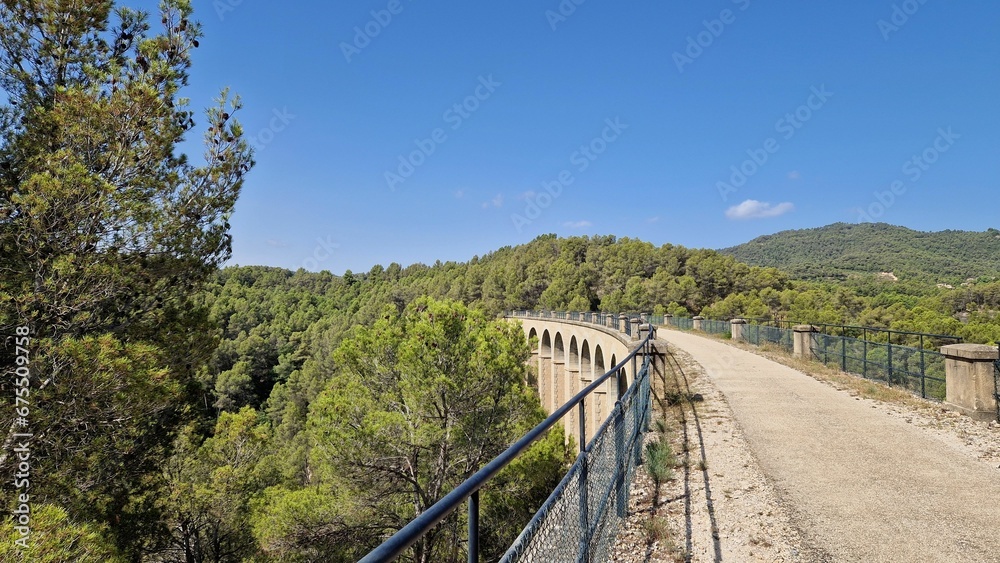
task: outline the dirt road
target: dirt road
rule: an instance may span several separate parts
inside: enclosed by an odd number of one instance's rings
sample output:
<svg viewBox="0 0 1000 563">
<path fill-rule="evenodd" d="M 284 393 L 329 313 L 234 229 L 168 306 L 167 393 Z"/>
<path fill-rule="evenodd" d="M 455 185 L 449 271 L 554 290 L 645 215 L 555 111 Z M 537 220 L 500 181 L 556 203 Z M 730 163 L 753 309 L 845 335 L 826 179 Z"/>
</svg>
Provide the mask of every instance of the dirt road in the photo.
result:
<svg viewBox="0 0 1000 563">
<path fill-rule="evenodd" d="M 937 561 L 1000 562 L 1000 470 L 925 430 L 878 410 L 872 402 L 835 389 L 793 369 L 720 342 L 692 334 L 665 330 L 660 337 L 694 357 L 725 397 L 760 468 L 773 485 L 806 541 L 825 554 L 820 560 L 880 562 L 924 562 Z"/>
</svg>

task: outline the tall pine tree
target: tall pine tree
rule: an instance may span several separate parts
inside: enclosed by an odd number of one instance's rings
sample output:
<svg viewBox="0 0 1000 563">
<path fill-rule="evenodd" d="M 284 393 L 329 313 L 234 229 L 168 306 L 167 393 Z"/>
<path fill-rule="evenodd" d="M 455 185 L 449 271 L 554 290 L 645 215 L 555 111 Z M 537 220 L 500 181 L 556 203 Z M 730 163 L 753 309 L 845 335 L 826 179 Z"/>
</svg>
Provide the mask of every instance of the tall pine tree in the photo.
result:
<svg viewBox="0 0 1000 563">
<path fill-rule="evenodd" d="M 240 104 L 224 91 L 206 116 L 204 162 L 192 163 L 177 147 L 196 126 L 195 116 L 179 93 L 187 83 L 192 54 L 202 36 L 189 0 L 163 0 L 155 33 L 146 13 L 115 7 L 113 1 L 41 0 L 3 0 L 0 4 L 0 331 L 8 339 L 20 325 L 31 329 L 32 499 L 37 506 L 54 505 L 66 511 L 68 521 L 107 527 L 125 558 L 134 560 L 155 546 L 157 518 L 151 512 L 154 477 L 194 391 L 193 372 L 212 350 L 205 311 L 191 300 L 209 274 L 230 256 L 229 216 L 252 163 L 252 153 L 233 114 Z M 1 360 L 0 407 L 5 414 L 11 410 L 13 359 L 8 355 Z M 0 453 L 0 474 L 12 475 L 12 459 Z M 3 428 L 4 452 L 9 452 L 13 429 Z M 11 499 L 12 485 L 5 479 L 3 499 Z"/>
</svg>

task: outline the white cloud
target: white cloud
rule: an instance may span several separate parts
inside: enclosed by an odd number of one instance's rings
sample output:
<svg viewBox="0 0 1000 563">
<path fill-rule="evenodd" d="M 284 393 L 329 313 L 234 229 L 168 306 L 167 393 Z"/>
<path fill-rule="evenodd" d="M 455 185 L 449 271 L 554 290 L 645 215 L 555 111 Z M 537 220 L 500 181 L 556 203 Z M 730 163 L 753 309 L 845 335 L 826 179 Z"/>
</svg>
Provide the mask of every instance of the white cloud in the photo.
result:
<svg viewBox="0 0 1000 563">
<path fill-rule="evenodd" d="M 537 193 L 531 190 L 528 190 L 518 195 L 517 199 L 522 201 L 526 201 L 534 199 Z"/>
<path fill-rule="evenodd" d="M 503 206 L 504 202 L 504 196 L 501 194 L 499 194 L 489 201 L 483 203 L 482 205 L 483 209 L 489 209 L 490 207 L 499 208 Z"/>
<path fill-rule="evenodd" d="M 788 179 L 793 180 L 798 180 L 801 178 L 801 174 L 797 171 L 792 171 L 787 174 Z"/>
<path fill-rule="evenodd" d="M 454 196 L 455 198 L 460 199 L 464 198 L 465 192 L 463 189 L 459 189 L 454 192 Z"/>
<path fill-rule="evenodd" d="M 592 223 L 590 221 L 582 220 L 580 221 L 572 222 L 568 222 L 564 223 L 564 227 L 575 229 L 580 229 L 592 227 Z"/>
<path fill-rule="evenodd" d="M 266 242 L 267 245 L 274 248 L 285 248 L 289 245 L 285 242 L 277 239 L 268 239 Z"/>
<path fill-rule="evenodd" d="M 647 223 L 652 224 L 658 223 L 661 219 L 661 217 L 657 216 L 655 216 L 647 219 Z"/>
<path fill-rule="evenodd" d="M 794 203 L 786 202 L 775 205 L 768 203 L 755 200 L 746 200 L 740 204 L 732 207 L 726 210 L 725 214 L 727 218 L 736 220 L 743 219 L 754 219 L 778 217 L 794 210 Z"/>
</svg>

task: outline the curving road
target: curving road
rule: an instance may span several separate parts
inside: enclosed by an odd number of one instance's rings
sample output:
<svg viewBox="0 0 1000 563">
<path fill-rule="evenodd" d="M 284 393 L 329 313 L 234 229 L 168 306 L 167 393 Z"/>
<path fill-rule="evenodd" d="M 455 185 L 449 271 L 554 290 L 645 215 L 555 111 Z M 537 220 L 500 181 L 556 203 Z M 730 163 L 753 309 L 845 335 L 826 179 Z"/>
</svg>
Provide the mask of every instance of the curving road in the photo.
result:
<svg viewBox="0 0 1000 563">
<path fill-rule="evenodd" d="M 662 332 L 660 336 L 698 361 L 725 396 L 759 464 L 792 513 L 795 523 L 810 543 L 830 555 L 823 560 L 878 562 L 1000 562 L 1000 471 L 909 424 L 873 409 L 869 400 L 859 400 L 795 370 L 746 351 L 696 335 L 672 330 Z"/>
</svg>

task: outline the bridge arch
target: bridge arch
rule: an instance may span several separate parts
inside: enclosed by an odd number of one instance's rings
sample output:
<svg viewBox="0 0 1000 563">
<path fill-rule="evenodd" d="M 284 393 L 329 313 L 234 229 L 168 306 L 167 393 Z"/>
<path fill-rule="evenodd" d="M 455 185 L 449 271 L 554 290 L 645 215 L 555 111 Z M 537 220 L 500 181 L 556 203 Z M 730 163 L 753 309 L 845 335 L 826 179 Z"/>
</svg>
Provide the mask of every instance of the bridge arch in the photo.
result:
<svg viewBox="0 0 1000 563">
<path fill-rule="evenodd" d="M 542 406 L 551 414 L 584 388 L 613 368 L 618 358 L 626 357 L 634 348 L 637 343 L 632 337 L 623 333 L 618 326 L 608 327 L 598 324 L 539 315 L 511 317 L 512 321 L 519 321 L 528 338 L 537 337 L 537 380 L 532 382 L 537 390 Z M 613 378 L 588 396 L 584 404 L 586 413 L 584 424 L 585 438 L 591 437 L 613 410 L 617 397 L 617 382 Z M 567 434 L 580 443 L 580 425 L 578 409 L 572 409 L 562 421 Z"/>
</svg>

